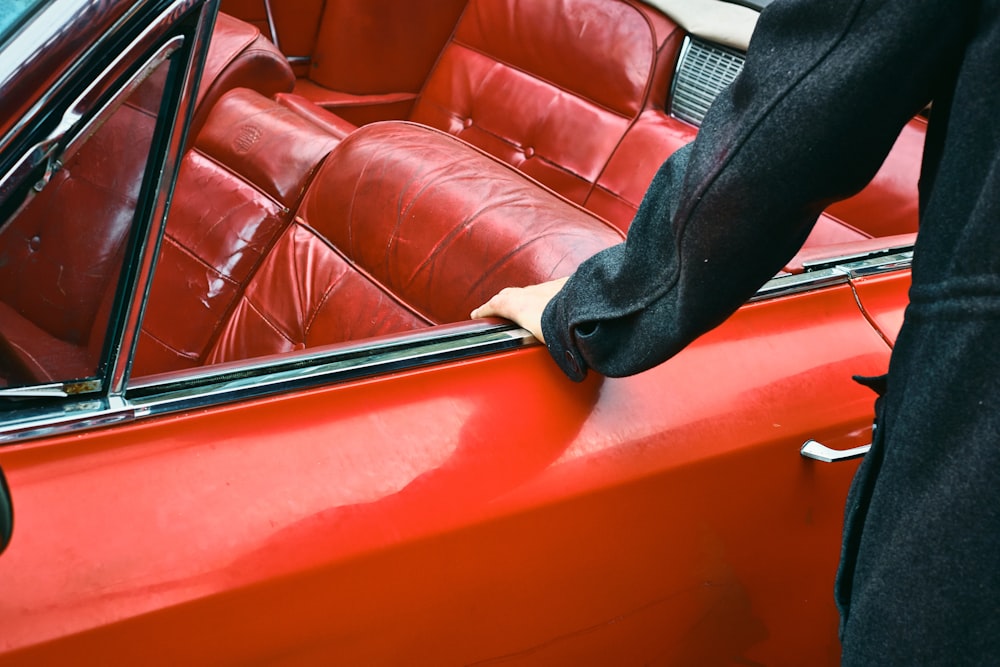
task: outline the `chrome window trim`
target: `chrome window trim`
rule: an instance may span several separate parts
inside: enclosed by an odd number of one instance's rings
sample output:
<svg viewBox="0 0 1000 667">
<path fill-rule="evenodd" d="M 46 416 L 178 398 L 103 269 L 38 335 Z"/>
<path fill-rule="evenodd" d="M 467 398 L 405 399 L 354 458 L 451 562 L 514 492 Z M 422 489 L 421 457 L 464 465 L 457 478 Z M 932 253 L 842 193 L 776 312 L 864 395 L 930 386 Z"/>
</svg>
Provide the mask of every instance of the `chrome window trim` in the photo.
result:
<svg viewBox="0 0 1000 667">
<path fill-rule="evenodd" d="M 861 255 L 849 255 L 811 262 L 803 273 L 793 274 L 782 274 L 772 279 L 759 289 L 749 302 L 756 302 L 811 291 L 829 286 L 848 283 L 854 279 L 896 271 L 905 270 L 911 268 L 913 252 L 911 246 L 902 248 L 890 248 Z"/>
<path fill-rule="evenodd" d="M 912 265 L 913 253 L 912 248 L 890 254 L 876 257 L 869 257 L 840 264 L 839 269 L 847 273 L 851 279 L 864 277 L 906 269 L 910 269 Z"/>
<path fill-rule="evenodd" d="M 836 268 L 829 268 L 808 273 L 790 274 L 780 275 L 772 279 L 759 289 L 749 301 L 751 303 L 801 293 L 814 291 L 821 288 L 848 283 L 850 279 L 848 275 Z"/>
<path fill-rule="evenodd" d="M 163 143 L 153 143 L 144 170 L 142 190 L 133 217 L 130 235 L 134 237 L 136 259 L 127 258 L 118 279 L 120 293 L 106 332 L 102 366 L 94 376 L 47 385 L 40 392 L 32 390 L 32 385 L 4 391 L 0 396 L 25 398 L 55 395 L 57 389 L 68 395 L 110 393 L 122 394 L 141 312 L 139 300 L 144 299 L 155 256 L 150 248 L 157 248 L 171 192 L 162 184 L 172 184 L 182 146 L 182 131 L 189 115 L 197 83 L 193 65 L 207 50 L 208 36 L 214 21 L 217 0 L 207 0 L 199 10 L 199 28 L 191 31 L 190 38 L 179 33 L 178 17 L 190 12 L 197 0 L 175 0 L 163 8 L 108 61 L 101 66 L 99 72 L 82 83 L 73 78 L 81 78 L 88 59 L 127 29 L 126 19 L 134 17 L 140 4 L 136 5 L 93 45 L 87 48 L 84 54 L 18 123 L 22 125 L 47 109 L 46 105 L 57 92 L 75 88 L 79 91 L 67 102 L 52 105 L 59 114 L 56 126 L 5 173 L 0 175 L 0 203 L 12 182 L 45 161 L 50 162 L 43 180 L 35 184 L 35 190 L 42 190 L 63 159 L 75 152 L 153 71 L 179 52 L 185 56 L 185 61 L 169 66 L 179 68 L 177 87 L 182 89 L 174 109 L 176 116 L 159 118 L 157 133 Z M 168 88 L 163 95 L 172 95 Z"/>
<path fill-rule="evenodd" d="M 31 60 L 33 54 L 44 50 L 66 39 L 66 27 L 77 15 L 85 14 L 95 6 L 94 0 L 58 0 L 37 12 L 0 51 L 0 93 L 5 92 L 10 81 L 21 72 L 23 64 Z M 23 115 L 7 134 L 0 138 L 0 144 L 6 144 L 20 134 L 30 120 L 75 82 L 82 68 L 99 56 L 105 40 L 100 39 L 79 53 L 73 62 Z M 166 21 L 187 11 L 197 4 L 197 0 L 174 0 L 143 32 L 132 40 L 133 45 L 156 35 L 152 31 L 163 30 Z M 148 6 L 153 4 L 153 0 L 145 0 L 136 3 L 117 19 L 105 35 L 116 35 Z M 209 0 L 205 5 L 212 4 L 216 0 Z"/>
<path fill-rule="evenodd" d="M 271 395 L 291 390 L 326 386 L 439 364 L 449 363 L 526 346 L 536 340 L 527 331 L 512 324 L 480 324 L 456 333 L 441 332 L 433 328 L 418 333 L 405 335 L 396 340 L 339 345 L 330 349 L 256 362 L 251 361 L 221 369 L 209 367 L 182 380 L 171 382 L 154 382 L 138 386 L 128 393 L 129 404 L 135 407 L 137 416 L 153 415 Z"/>
<path fill-rule="evenodd" d="M 63 401 L 57 409 L 49 408 L 30 408 L 18 413 L 14 419 L 0 425 L 0 444 L 5 444 L 43 437 L 63 435 L 125 421 L 134 417 L 134 409 L 118 397 L 95 397 L 67 403 Z"/>
<path fill-rule="evenodd" d="M 123 51 L 116 60 L 88 85 L 67 107 L 55 128 L 43 139 L 28 150 L 6 173 L 0 174 L 0 204 L 5 203 L 6 197 L 44 162 L 48 162 L 45 172 L 32 188 L 37 192 L 42 191 L 56 171 L 86 143 L 153 71 L 182 46 L 183 38 L 177 35 L 166 43 L 106 99 L 102 99 L 105 92 L 112 88 L 126 69 L 123 58 L 132 51 Z"/>
<path fill-rule="evenodd" d="M 29 55 L 39 51 L 60 39 L 67 17 L 71 17 L 83 11 L 89 4 L 87 0 L 63 0 L 59 2 L 53 2 L 36 13 L 17 32 L 0 51 L 0 91 L 5 91 L 9 82 L 21 71 L 23 64 L 31 59 Z M 81 63 L 89 53 L 79 59 L 22 117 L 5 136 L 0 137 L 0 144 L 5 144 L 24 130 L 26 124 L 33 117 L 55 97 L 75 75 Z"/>
<path fill-rule="evenodd" d="M 0 443 L 96 427 L 130 418 L 134 411 L 122 396 L 143 302 L 145 298 L 179 159 L 200 73 L 198 65 L 204 57 L 219 1 L 176 0 L 158 9 L 155 17 L 128 40 L 128 45 L 101 68 L 99 73 L 67 105 L 49 105 L 55 95 L 80 83 L 75 80 L 95 52 L 129 28 L 125 21 L 135 17 L 139 9 L 152 3 L 136 3 L 103 37 L 83 51 L 81 56 L 19 121 L 20 127 L 48 106 L 67 109 L 61 129 L 70 130 L 56 142 L 65 147 L 81 133 L 87 133 L 107 110 L 136 88 L 144 74 L 180 50 L 183 59 L 175 65 L 174 85 L 163 91 L 174 101 L 173 116 L 165 116 L 157 133 L 161 137 L 153 147 L 158 156 L 154 164 L 147 163 L 143 193 L 133 221 L 133 234 L 138 234 L 133 261 L 127 261 L 120 279 L 117 314 L 107 332 L 106 368 L 98 378 L 3 389 L 0 395 Z M 198 22 L 181 29 L 177 19 L 183 15 Z M 138 53 L 141 57 L 131 63 L 126 55 Z"/>
<path fill-rule="evenodd" d="M 124 394 L 137 344 L 143 315 L 162 238 L 165 232 L 167 215 L 182 157 L 183 148 L 192 115 L 203 64 L 218 10 L 218 0 L 207 0 L 201 8 L 196 29 L 184 68 L 179 97 L 167 139 L 167 145 L 155 182 L 150 185 L 156 195 L 148 221 L 148 228 L 137 251 L 140 257 L 134 278 L 128 286 L 129 291 L 122 302 L 124 309 L 124 325 L 114 342 L 116 347 L 110 353 L 109 391 L 112 396 L 120 396 Z M 193 0 L 176 0 L 157 17 L 155 25 L 168 24 L 159 31 L 164 33 L 173 26 L 172 18 L 187 5 L 193 4 Z"/>
<path fill-rule="evenodd" d="M 73 155 L 125 102 L 154 71 L 183 46 L 184 39 L 180 36 L 175 36 L 159 47 L 138 69 L 125 79 L 124 85 L 120 85 L 109 98 L 102 103 L 98 101 L 101 96 L 95 93 L 101 93 L 117 84 L 121 76 L 127 69 L 125 59 L 132 51 L 125 49 L 84 91 L 69 107 L 54 133 L 60 136 L 65 135 L 69 137 L 60 157 L 65 158 Z M 70 135 L 70 130 L 88 115 L 90 116 Z"/>
<path fill-rule="evenodd" d="M 164 31 L 163 25 L 181 5 L 191 4 L 192 0 L 176 0 L 167 11 L 163 12 L 134 39 L 128 48 L 120 51 L 80 92 L 76 93 L 60 115 L 58 124 L 34 145 L 23 149 L 22 158 L 0 175 L 0 204 L 10 188 L 46 160 L 54 161 L 72 153 L 100 123 L 96 120 L 104 111 L 92 112 L 102 103 L 107 107 L 126 94 L 118 90 L 111 100 L 102 100 L 104 93 L 132 66 L 125 57 L 142 47 L 148 48 L 158 33 Z M 37 49 L 39 44 L 44 44 L 61 38 L 66 17 L 82 14 L 88 3 L 76 1 L 75 5 L 53 3 L 38 13 L 23 28 L 17 40 L 28 39 L 27 48 L 17 42 L 0 51 L 0 91 L 18 71 L 18 66 L 27 55 L 12 57 L 12 53 L 28 54 Z M 119 31 L 121 26 L 140 9 L 138 3 L 99 41 L 85 50 L 59 78 L 17 122 L 0 141 L 0 145 L 11 144 L 32 120 L 44 114 L 46 108 L 63 106 L 56 100 L 59 96 L 76 85 L 82 69 L 100 54 L 100 46 Z M 52 174 L 51 166 L 35 189 L 41 190 Z M 57 14 L 49 14 L 57 4 L 60 8 Z M 137 86 L 142 73 L 134 73 Z M 49 42 L 34 42 L 46 38 Z M 86 116 L 91 117 L 80 125 Z"/>
<path fill-rule="evenodd" d="M 392 338 L 319 348 L 311 352 L 223 365 L 136 382 L 125 397 L 90 398 L 62 405 L 58 408 L 27 408 L 12 420 L 0 425 L 0 443 L 10 443 L 45 436 L 52 436 L 146 417 L 163 415 L 304 389 L 326 386 L 472 358 L 524 347 L 536 342 L 530 333 L 512 324 L 480 323 L 456 327 L 434 328 Z"/>
</svg>

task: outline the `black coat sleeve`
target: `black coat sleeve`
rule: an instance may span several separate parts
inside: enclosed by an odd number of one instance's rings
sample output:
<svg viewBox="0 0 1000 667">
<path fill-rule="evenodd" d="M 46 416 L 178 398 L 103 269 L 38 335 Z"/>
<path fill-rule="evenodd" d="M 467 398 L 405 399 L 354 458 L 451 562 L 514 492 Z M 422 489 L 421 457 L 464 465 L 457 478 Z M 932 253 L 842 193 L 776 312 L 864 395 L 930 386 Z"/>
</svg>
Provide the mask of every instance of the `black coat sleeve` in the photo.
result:
<svg viewBox="0 0 1000 667">
<path fill-rule="evenodd" d="M 585 261 L 543 312 L 543 334 L 553 358 L 572 379 L 582 379 L 589 368 L 610 376 L 631 375 L 659 364 L 729 316 L 796 253 L 825 206 L 859 191 L 876 173 L 903 125 L 932 99 L 935 91 L 947 76 L 975 4 L 945 0 L 776 0 L 762 12 L 740 76 L 712 105 L 695 141 L 669 158 L 656 174 L 630 227 L 627 240 Z"/>
</svg>

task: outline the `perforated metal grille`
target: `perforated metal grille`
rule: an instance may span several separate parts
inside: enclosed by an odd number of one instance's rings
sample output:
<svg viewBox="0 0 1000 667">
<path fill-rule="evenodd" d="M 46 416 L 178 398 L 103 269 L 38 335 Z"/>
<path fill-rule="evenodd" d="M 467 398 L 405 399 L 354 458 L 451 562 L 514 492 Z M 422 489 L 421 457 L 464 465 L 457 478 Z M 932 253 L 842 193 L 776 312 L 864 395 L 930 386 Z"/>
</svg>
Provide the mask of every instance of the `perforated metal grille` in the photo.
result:
<svg viewBox="0 0 1000 667">
<path fill-rule="evenodd" d="M 677 118 L 696 125 L 700 125 L 707 110 L 718 94 L 728 86 L 741 71 L 744 61 L 744 54 L 695 39 L 687 38 L 681 52 L 672 87 L 670 113 Z"/>
</svg>

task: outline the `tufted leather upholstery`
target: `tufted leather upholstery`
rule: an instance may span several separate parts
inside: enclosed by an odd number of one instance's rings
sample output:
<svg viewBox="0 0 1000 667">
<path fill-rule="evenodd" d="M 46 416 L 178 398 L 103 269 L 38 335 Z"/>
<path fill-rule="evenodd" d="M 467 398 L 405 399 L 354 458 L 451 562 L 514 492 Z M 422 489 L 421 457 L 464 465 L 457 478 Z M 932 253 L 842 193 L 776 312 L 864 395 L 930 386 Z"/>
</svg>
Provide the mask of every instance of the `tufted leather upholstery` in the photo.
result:
<svg viewBox="0 0 1000 667">
<path fill-rule="evenodd" d="M 557 3 L 528 0 L 470 0 L 423 86 L 409 119 L 452 133 L 511 164 L 571 200 L 580 204 L 626 230 L 657 167 L 680 146 L 694 139 L 696 128 L 670 117 L 663 108 L 683 33 L 672 21 L 645 3 L 628 0 L 566 0 Z M 861 194 L 834 207 L 821 218 L 808 244 L 856 240 L 916 229 L 916 177 L 923 131 L 908 129 L 873 184 Z M 329 11 L 321 31 L 317 68 L 326 73 L 313 81 L 300 79 L 293 95 L 284 100 L 300 113 L 345 135 L 351 131 L 351 124 L 326 111 L 346 114 L 350 106 L 387 100 L 393 94 L 367 88 L 358 81 L 358 71 L 337 74 L 326 52 L 340 47 L 323 43 L 336 31 Z M 341 87 L 336 92 L 323 86 Z"/>
<path fill-rule="evenodd" d="M 568 0 L 558 3 L 529 0 L 471 0 L 427 78 L 408 119 L 451 133 L 512 165 L 577 204 L 599 211 L 623 229 L 628 225 L 642 195 L 624 199 L 619 182 L 636 174 L 625 158 L 619 158 L 616 174 L 605 184 L 603 174 L 633 125 L 646 113 L 658 112 L 659 123 L 678 138 L 671 150 L 694 137 L 694 129 L 663 114 L 671 74 L 684 33 L 665 16 L 645 4 L 623 0 Z M 348 104 L 361 103 L 350 94 L 333 92 L 301 79 L 294 92 L 341 114 Z M 298 101 L 297 110 L 322 122 L 323 114 Z M 644 191 L 648 177 L 638 185 Z M 618 198 L 625 206 L 613 205 Z"/>
<path fill-rule="evenodd" d="M 662 108 L 682 32 L 664 16 L 643 5 L 603 0 L 573 0 L 557 3 L 526 0 L 471 0 L 427 81 L 410 119 L 454 134 L 513 165 L 577 204 L 586 204 L 607 163 L 630 127 L 646 108 Z"/>
<path fill-rule="evenodd" d="M 626 230 L 631 222 L 653 177 L 663 161 L 679 148 L 694 139 L 696 129 L 667 115 L 662 110 L 646 110 L 625 134 L 614 152 L 609 159 L 586 203 L 589 209 Z"/>
</svg>

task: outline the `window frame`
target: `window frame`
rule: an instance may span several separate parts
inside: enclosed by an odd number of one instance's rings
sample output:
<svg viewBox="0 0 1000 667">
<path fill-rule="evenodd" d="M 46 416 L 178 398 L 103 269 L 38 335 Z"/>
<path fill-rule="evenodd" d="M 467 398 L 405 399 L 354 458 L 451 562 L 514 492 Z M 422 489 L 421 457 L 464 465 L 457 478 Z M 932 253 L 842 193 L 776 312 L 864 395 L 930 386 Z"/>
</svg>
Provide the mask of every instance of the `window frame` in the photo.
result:
<svg viewBox="0 0 1000 667">
<path fill-rule="evenodd" d="M 96 377 L 0 390 L 0 442 L 65 429 L 69 430 L 120 420 L 124 388 L 167 211 L 194 102 L 200 71 L 217 10 L 217 0 L 173 0 L 137 3 L 100 38 L 86 48 L 85 54 L 67 66 L 46 91 L 42 91 L 32 109 L 16 122 L 3 140 L 5 155 L 16 157 L 0 161 L 0 182 L 8 195 L 14 180 L 34 177 L 56 170 L 64 153 L 80 146 L 139 85 L 144 76 L 164 63 L 169 69 L 136 204 Z M 23 27 L 19 38 L 33 33 L 31 23 Z M 81 17 L 75 13 L 73 19 L 59 27 L 65 30 Z M 43 22 L 51 5 L 34 17 Z"/>
</svg>

